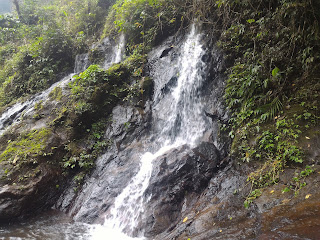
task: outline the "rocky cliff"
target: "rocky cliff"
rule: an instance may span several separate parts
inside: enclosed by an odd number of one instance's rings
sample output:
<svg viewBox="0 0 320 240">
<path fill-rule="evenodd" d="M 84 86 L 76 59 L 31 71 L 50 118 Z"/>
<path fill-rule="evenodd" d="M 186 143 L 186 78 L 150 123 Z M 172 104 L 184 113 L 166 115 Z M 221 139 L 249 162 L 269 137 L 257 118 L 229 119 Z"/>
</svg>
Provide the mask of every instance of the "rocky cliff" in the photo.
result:
<svg viewBox="0 0 320 240">
<path fill-rule="evenodd" d="M 238 12 L 249 5 L 220 1 L 207 7 L 215 13 L 210 17 L 199 1 L 188 8 L 186 15 L 199 4 L 200 21 L 193 20 L 181 18 L 163 26 L 168 35 L 159 30 L 155 32 L 152 44 L 144 37 L 135 37 L 141 23 L 135 22 L 136 28 L 128 28 L 127 34 L 116 34 L 110 29 L 109 36 L 92 45 L 87 53 L 77 55 L 73 74 L 68 75 L 45 91 L 13 103 L 2 111 L 0 122 L 0 185 L 0 222 L 12 222 L 54 208 L 66 213 L 75 221 L 103 225 L 107 228 L 116 229 L 132 237 L 144 237 L 148 239 L 316 239 L 320 238 L 319 162 L 320 146 L 318 121 L 319 90 L 318 65 L 312 57 L 317 48 L 312 41 L 304 42 L 294 34 L 289 34 L 294 28 L 302 37 L 311 32 L 315 25 L 306 30 L 294 25 L 285 17 L 281 18 L 280 13 L 294 8 L 305 14 L 307 3 L 295 5 L 272 2 L 267 6 L 261 3 L 256 11 L 238 16 Z M 277 47 L 286 46 L 279 36 L 293 43 L 284 55 Z M 271 18 L 281 23 L 275 25 L 280 35 L 265 34 L 272 29 Z M 150 4 L 148 11 L 156 11 L 164 5 Z M 277 43 L 273 46 L 270 39 L 276 39 Z M 170 8 L 164 15 L 176 11 Z M 288 26 L 280 31 L 280 24 Z M 313 20 L 304 15 L 306 22 Z M 118 10 L 123 10 L 117 2 Z M 290 57 L 290 62 L 283 62 Z"/>
</svg>

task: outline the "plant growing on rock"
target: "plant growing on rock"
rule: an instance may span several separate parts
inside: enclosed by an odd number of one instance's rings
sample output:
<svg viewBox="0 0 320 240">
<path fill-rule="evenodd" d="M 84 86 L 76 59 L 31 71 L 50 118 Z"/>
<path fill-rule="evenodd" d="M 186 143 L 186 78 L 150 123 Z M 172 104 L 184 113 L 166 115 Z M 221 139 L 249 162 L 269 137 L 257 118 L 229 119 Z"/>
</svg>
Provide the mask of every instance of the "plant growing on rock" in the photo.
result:
<svg viewBox="0 0 320 240">
<path fill-rule="evenodd" d="M 313 102 L 314 109 L 318 109 L 319 89 L 317 69 L 320 67 L 314 61 L 315 57 L 319 55 L 319 44 L 315 42 L 319 37 L 319 14 L 315 12 L 318 3 L 311 1 L 262 1 L 254 2 L 250 0 L 238 2 L 239 1 L 216 1 L 217 15 L 217 22 L 221 27 L 221 35 L 219 44 L 225 51 L 230 66 L 225 93 L 226 102 L 231 113 L 230 125 L 231 129 L 230 135 L 234 138 L 231 150 L 234 155 L 246 162 L 257 161 L 259 166 L 249 174 L 248 181 L 252 186 L 245 203 L 246 206 L 261 194 L 256 194 L 258 190 L 277 183 L 282 172 L 289 166 L 302 167 L 306 159 L 302 146 L 301 135 L 304 128 L 316 127 L 315 123 L 318 115 L 315 110 L 310 113 L 297 106 L 302 101 Z M 309 94 L 301 98 L 301 93 L 299 89 L 308 89 Z M 312 121 L 309 120 L 315 114 Z"/>
</svg>

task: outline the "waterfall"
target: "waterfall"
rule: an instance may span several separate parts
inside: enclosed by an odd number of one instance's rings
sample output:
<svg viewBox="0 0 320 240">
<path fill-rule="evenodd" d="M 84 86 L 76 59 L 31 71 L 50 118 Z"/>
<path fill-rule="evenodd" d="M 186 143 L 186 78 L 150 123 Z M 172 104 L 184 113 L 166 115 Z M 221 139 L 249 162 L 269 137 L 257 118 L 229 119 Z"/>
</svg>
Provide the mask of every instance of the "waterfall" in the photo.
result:
<svg viewBox="0 0 320 240">
<path fill-rule="evenodd" d="M 61 87 L 62 88 L 66 87 L 69 82 L 72 81 L 74 75 L 84 71 L 90 65 L 88 53 L 76 55 L 75 63 L 74 72 L 63 78 L 59 81 L 50 86 L 50 87 L 42 92 L 35 95 L 28 100 L 24 102 L 18 102 L 3 112 L 0 118 L 0 136 L 10 127 L 20 122 L 22 117 L 25 117 L 29 115 L 32 116 L 35 104 L 36 104 L 42 101 L 45 103 L 45 101 L 48 101 L 48 96 L 53 89 L 57 87 Z M 108 44 L 103 45 L 104 50 L 112 48 L 111 54 L 106 55 L 105 60 L 102 67 L 106 69 L 113 64 L 121 61 L 125 45 L 125 37 L 123 33 L 119 38 L 118 43 L 113 47 L 109 41 Z"/>
<path fill-rule="evenodd" d="M 0 120 L 0 135 L 2 135 L 9 127 L 13 126 L 21 121 L 21 118 L 30 115 L 32 115 L 32 112 L 34 109 L 35 104 L 40 102 L 41 101 L 46 101 L 48 100 L 48 96 L 53 89 L 57 87 L 62 87 L 62 88 L 66 86 L 68 82 L 70 82 L 74 73 L 72 73 L 52 85 L 47 89 L 40 93 L 39 93 L 32 97 L 28 100 L 24 102 L 19 102 L 15 104 L 11 107 L 9 108 L 1 115 Z"/>
<path fill-rule="evenodd" d="M 103 65 L 104 69 L 108 69 L 113 63 L 117 63 L 121 62 L 121 61 L 123 57 L 124 52 L 126 43 L 125 40 L 125 35 L 122 33 L 119 38 L 117 42 L 113 48 L 112 50 L 112 54 L 108 56 L 108 54 L 105 58 L 105 61 Z"/>
<path fill-rule="evenodd" d="M 88 68 L 90 66 L 89 55 L 88 53 L 83 53 L 85 54 L 78 54 L 76 57 L 75 62 L 74 73 L 78 73 L 82 72 Z"/>
<path fill-rule="evenodd" d="M 200 72 L 205 68 L 205 63 L 201 61 L 201 57 L 205 52 L 202 47 L 201 42 L 201 34 L 197 32 L 195 25 L 191 25 L 191 30 L 182 48 L 181 56 L 178 62 L 177 72 L 173 78 L 177 78 L 175 85 L 176 85 L 169 94 L 163 94 L 163 86 L 156 87 L 155 98 L 155 105 L 153 109 L 153 112 L 156 117 L 154 121 L 157 129 L 161 132 L 157 134 L 160 136 L 159 142 L 163 142 L 170 141 L 171 143 L 178 142 L 182 144 L 186 143 L 192 146 L 200 138 L 205 128 L 205 124 L 204 120 L 201 116 L 203 115 L 203 103 L 201 102 L 200 89 L 203 83 L 203 79 Z M 166 77 L 163 73 L 167 68 L 160 69 L 156 67 L 153 78 L 157 81 L 164 82 Z"/>
<path fill-rule="evenodd" d="M 110 210 L 105 219 L 103 227 L 96 227 L 93 231 L 93 239 L 100 239 L 100 237 L 108 235 L 112 239 L 117 239 L 118 234 L 126 233 L 130 235 L 134 232 L 137 225 L 143 212 L 143 208 L 147 201 L 144 197 L 144 192 L 148 186 L 152 171 L 152 161 L 169 150 L 180 146 L 184 144 L 195 145 L 205 130 L 205 122 L 202 116 L 203 112 L 200 90 L 203 84 L 203 80 L 201 73 L 205 67 L 205 63 L 201 62 L 201 57 L 204 53 L 201 43 L 201 39 L 202 35 L 198 32 L 195 25 L 192 25 L 191 29 L 184 42 L 181 49 L 180 57 L 176 65 L 171 67 L 178 71 L 173 74 L 176 81 L 175 85 L 169 93 L 164 93 L 164 83 L 168 83 L 168 76 L 172 77 L 172 73 L 168 74 L 168 61 L 164 58 L 158 61 L 151 72 L 151 76 L 155 81 L 155 90 L 152 110 L 153 114 L 153 125 L 154 127 L 151 139 L 156 139 L 152 145 L 153 153 L 149 152 L 142 154 L 140 161 L 140 169 L 128 184 L 116 198 L 113 206 Z M 134 239 L 127 236 L 120 239 Z M 111 236 L 110 234 L 116 234 Z"/>
</svg>

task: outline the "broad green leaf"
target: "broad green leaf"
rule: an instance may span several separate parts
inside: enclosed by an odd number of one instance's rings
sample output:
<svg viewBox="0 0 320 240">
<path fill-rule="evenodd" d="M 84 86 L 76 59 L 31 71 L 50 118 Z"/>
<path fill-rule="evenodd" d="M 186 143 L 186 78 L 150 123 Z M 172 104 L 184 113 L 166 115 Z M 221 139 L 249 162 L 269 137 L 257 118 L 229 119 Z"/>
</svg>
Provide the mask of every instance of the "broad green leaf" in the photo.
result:
<svg viewBox="0 0 320 240">
<path fill-rule="evenodd" d="M 272 71 L 272 75 L 273 77 L 277 77 L 279 72 L 280 72 L 280 69 L 277 67 L 275 67 Z"/>
</svg>

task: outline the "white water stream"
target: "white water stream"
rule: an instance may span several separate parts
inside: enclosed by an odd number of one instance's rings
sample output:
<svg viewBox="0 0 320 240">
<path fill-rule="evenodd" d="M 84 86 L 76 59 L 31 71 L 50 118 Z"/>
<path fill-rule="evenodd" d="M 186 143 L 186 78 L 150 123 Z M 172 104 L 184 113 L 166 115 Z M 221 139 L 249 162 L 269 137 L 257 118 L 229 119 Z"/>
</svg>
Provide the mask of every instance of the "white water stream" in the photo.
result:
<svg viewBox="0 0 320 240">
<path fill-rule="evenodd" d="M 154 140 L 152 149 L 154 149 L 153 153 L 147 152 L 141 155 L 139 171 L 117 197 L 107 216 L 103 225 L 91 225 L 83 224 L 84 232 L 89 231 L 83 239 L 100 240 L 124 240 L 143 239 L 143 237 L 137 238 L 132 238 L 124 233 L 132 233 L 135 229 L 140 218 L 143 213 L 143 207 L 149 199 L 144 199 L 144 193 L 148 186 L 152 171 L 152 161 L 172 148 L 176 148 L 184 144 L 195 145 L 205 130 L 205 123 L 203 117 L 203 105 L 199 91 L 203 83 L 203 79 L 201 73 L 206 64 L 201 61 L 201 57 L 204 53 L 201 42 L 202 36 L 193 24 L 183 44 L 179 50 L 179 59 L 172 68 L 179 70 L 175 75 L 177 81 L 171 92 L 164 94 L 162 90 L 170 75 L 170 71 L 169 60 L 164 57 L 157 62 L 155 67 L 151 72 L 151 76 L 155 82 L 155 90 L 152 110 L 153 120 L 153 130 Z M 47 99 L 48 95 L 57 85 L 64 86 L 72 79 L 70 75 L 52 86 L 47 90 L 24 103 L 18 103 L 4 112 L 0 118 L 0 135 L 11 125 L 6 123 L 10 120 L 12 125 L 19 122 L 19 118 L 24 114 L 33 109 L 35 103 Z M 104 68 L 108 68 L 112 63 L 116 63 L 121 61 L 125 45 L 125 39 L 122 35 L 117 44 L 112 50 L 112 57 L 108 56 L 109 61 L 104 62 Z M 81 65 L 77 65 L 77 69 L 81 68 L 87 64 L 83 61 Z M 86 56 L 82 55 L 81 60 L 86 61 Z"/>
<path fill-rule="evenodd" d="M 74 75 L 86 70 L 87 67 L 89 67 L 89 58 L 87 53 L 81 54 L 76 57 L 74 72 L 63 78 L 59 81 L 50 86 L 50 87 L 42 92 L 35 95 L 28 100 L 24 102 L 18 102 L 4 111 L 0 117 L 0 136 L 10 127 L 20 122 L 23 117 L 31 114 L 34 109 L 35 104 L 39 103 L 41 101 L 48 101 L 48 96 L 53 89 L 57 87 L 61 87 L 62 88 L 66 87 L 69 82 L 72 81 Z M 122 59 L 124 52 L 125 42 L 125 38 L 123 34 L 118 38 L 118 44 L 112 48 L 111 56 L 106 56 L 102 67 L 105 69 L 109 68 L 113 63 L 119 63 Z M 106 47 L 110 47 L 110 42 L 109 45 L 104 46 Z"/>
<path fill-rule="evenodd" d="M 104 69 L 108 69 L 113 63 L 119 63 L 123 59 L 123 55 L 125 50 L 126 41 L 125 40 L 125 35 L 122 33 L 119 38 L 116 45 L 113 47 L 112 52 L 112 56 L 110 60 L 107 56 L 105 59 L 105 61 L 103 65 Z"/>
<path fill-rule="evenodd" d="M 152 73 L 156 85 L 155 88 L 153 112 L 154 118 L 153 123 L 157 127 L 155 133 L 157 140 L 156 144 L 158 147 L 155 153 L 148 152 L 143 154 L 140 161 L 140 170 L 133 178 L 122 192 L 116 199 L 114 205 L 105 220 L 104 226 L 94 226 L 92 230 L 92 239 L 110 239 L 114 240 L 119 239 L 144 239 L 142 238 L 130 238 L 122 232 L 132 233 L 136 227 L 140 217 L 143 212 L 143 207 L 149 199 L 144 199 L 144 193 L 148 186 L 152 171 L 152 161 L 166 152 L 171 149 L 176 148 L 184 144 L 194 145 L 202 135 L 205 129 L 205 124 L 202 118 L 203 109 L 200 97 L 199 90 L 203 83 L 203 79 L 200 74 L 204 64 L 201 60 L 201 57 L 204 53 L 201 43 L 201 35 L 193 24 L 191 30 L 186 39 L 181 50 L 181 55 L 178 64 L 177 85 L 171 93 L 163 95 L 159 83 L 167 81 L 166 76 L 162 71 L 166 71 L 167 67 L 164 60 L 163 68 L 158 69 Z"/>
<path fill-rule="evenodd" d="M 2 135 L 10 126 L 14 126 L 16 124 L 20 122 L 23 117 L 28 115 L 29 113 L 33 111 L 35 104 L 41 102 L 39 101 L 44 101 L 48 100 L 48 96 L 53 89 L 57 87 L 61 87 L 62 88 L 66 86 L 68 82 L 70 82 L 74 73 L 72 73 L 52 85 L 47 89 L 24 102 L 19 102 L 15 104 L 11 107 L 9 108 L 1 115 L 0 120 L 0 135 Z"/>
</svg>

